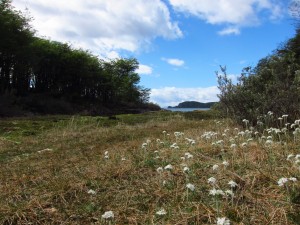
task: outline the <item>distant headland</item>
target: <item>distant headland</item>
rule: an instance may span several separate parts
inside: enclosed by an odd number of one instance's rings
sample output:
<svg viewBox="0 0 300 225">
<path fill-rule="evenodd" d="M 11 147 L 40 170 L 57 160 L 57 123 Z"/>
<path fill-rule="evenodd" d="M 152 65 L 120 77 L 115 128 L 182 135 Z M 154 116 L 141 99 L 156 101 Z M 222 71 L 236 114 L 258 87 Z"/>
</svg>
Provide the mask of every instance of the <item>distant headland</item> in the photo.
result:
<svg viewBox="0 0 300 225">
<path fill-rule="evenodd" d="M 168 108 L 211 108 L 211 106 L 212 106 L 217 102 L 200 103 L 202 102 L 192 101 L 185 101 L 183 102 L 178 104 L 178 106 L 168 106 Z"/>
</svg>

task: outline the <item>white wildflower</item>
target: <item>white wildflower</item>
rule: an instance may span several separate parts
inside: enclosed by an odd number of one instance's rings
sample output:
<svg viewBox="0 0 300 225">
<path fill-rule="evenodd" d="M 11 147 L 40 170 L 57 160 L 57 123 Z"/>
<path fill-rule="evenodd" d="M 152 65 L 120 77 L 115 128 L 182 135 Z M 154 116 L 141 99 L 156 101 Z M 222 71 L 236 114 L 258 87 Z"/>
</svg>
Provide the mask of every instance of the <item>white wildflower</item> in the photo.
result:
<svg viewBox="0 0 300 225">
<path fill-rule="evenodd" d="M 144 149 L 146 148 L 148 144 L 147 143 L 143 143 L 142 146 L 143 150 Z"/>
<path fill-rule="evenodd" d="M 162 167 L 158 167 L 157 170 L 158 173 L 162 173 L 163 172 L 163 168 Z"/>
<path fill-rule="evenodd" d="M 155 215 L 162 216 L 167 214 L 166 210 L 162 208 L 163 209 L 161 209 L 155 213 L 157 214 Z"/>
<path fill-rule="evenodd" d="M 225 217 L 221 217 L 223 218 L 217 218 L 217 225 L 230 225 L 230 220 Z"/>
<path fill-rule="evenodd" d="M 214 164 L 216 165 L 213 165 L 212 169 L 214 170 L 218 170 L 219 166 L 220 165 Z"/>
<path fill-rule="evenodd" d="M 163 168 L 166 170 L 172 170 L 173 168 L 174 167 L 170 164 L 166 166 Z"/>
<path fill-rule="evenodd" d="M 288 182 L 288 178 L 283 178 L 285 177 L 281 178 L 280 178 L 277 183 L 278 183 L 279 186 L 284 186 L 284 184 Z"/>
<path fill-rule="evenodd" d="M 225 160 L 225 162 L 224 160 L 222 164 L 226 167 L 229 166 L 229 162 Z"/>
<path fill-rule="evenodd" d="M 220 189 L 216 189 L 214 188 L 210 190 L 209 193 L 209 194 L 214 196 L 219 195 L 225 195 L 225 193 Z"/>
<path fill-rule="evenodd" d="M 226 190 L 225 193 L 227 196 L 234 196 L 234 194 L 232 190 Z"/>
<path fill-rule="evenodd" d="M 274 144 L 273 143 L 273 141 L 268 139 L 265 143 L 266 146 Z"/>
<path fill-rule="evenodd" d="M 195 190 L 195 186 L 193 184 L 189 183 L 185 186 L 190 190 L 193 191 Z"/>
<path fill-rule="evenodd" d="M 185 158 L 188 159 L 189 159 L 193 158 L 193 155 L 188 152 L 185 153 Z"/>
<path fill-rule="evenodd" d="M 295 182 L 297 181 L 297 178 L 294 177 L 290 177 L 289 180 Z"/>
<path fill-rule="evenodd" d="M 238 185 L 235 181 L 231 180 L 227 183 L 229 184 L 231 188 L 237 187 L 237 185 Z"/>
<path fill-rule="evenodd" d="M 241 144 L 242 147 L 246 147 L 247 145 L 247 143 L 245 142 Z"/>
<path fill-rule="evenodd" d="M 90 189 L 90 191 L 89 189 L 87 193 L 93 195 L 97 194 L 96 193 L 94 190 Z"/>
<path fill-rule="evenodd" d="M 236 149 L 237 147 L 237 145 L 233 143 L 234 144 L 231 144 L 230 148 L 232 149 Z"/>
<path fill-rule="evenodd" d="M 112 211 L 109 211 L 105 212 L 102 216 L 103 219 L 110 219 L 114 218 L 114 213 Z"/>
<path fill-rule="evenodd" d="M 217 180 L 215 179 L 217 178 L 211 177 L 208 179 L 208 183 L 212 184 L 212 185 L 216 184 Z"/>
<path fill-rule="evenodd" d="M 290 154 L 287 156 L 287 160 L 290 161 L 292 160 L 290 159 L 294 157 L 294 155 L 293 154 Z"/>
<path fill-rule="evenodd" d="M 184 173 L 188 173 L 190 170 L 186 165 L 183 169 Z"/>
</svg>

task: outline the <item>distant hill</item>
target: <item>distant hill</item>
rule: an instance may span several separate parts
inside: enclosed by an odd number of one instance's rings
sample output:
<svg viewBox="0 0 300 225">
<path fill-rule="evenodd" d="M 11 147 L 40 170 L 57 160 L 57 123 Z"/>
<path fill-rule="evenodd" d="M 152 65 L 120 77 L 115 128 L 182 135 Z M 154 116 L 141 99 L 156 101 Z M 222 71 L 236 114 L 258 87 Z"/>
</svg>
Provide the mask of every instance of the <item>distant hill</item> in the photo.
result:
<svg viewBox="0 0 300 225">
<path fill-rule="evenodd" d="M 169 108 L 209 108 L 215 104 L 217 102 L 200 103 L 202 102 L 192 101 L 184 101 L 186 102 L 179 103 L 178 106 L 173 106 L 175 107 L 169 106 L 167 107 Z"/>
</svg>

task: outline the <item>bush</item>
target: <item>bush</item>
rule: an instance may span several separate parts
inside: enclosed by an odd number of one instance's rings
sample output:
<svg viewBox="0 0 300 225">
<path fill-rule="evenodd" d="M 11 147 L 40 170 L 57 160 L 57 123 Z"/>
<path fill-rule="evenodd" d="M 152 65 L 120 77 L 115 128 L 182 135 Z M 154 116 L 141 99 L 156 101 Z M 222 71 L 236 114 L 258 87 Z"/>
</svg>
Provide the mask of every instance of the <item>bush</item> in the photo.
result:
<svg viewBox="0 0 300 225">
<path fill-rule="evenodd" d="M 300 107 L 300 53 L 299 49 L 300 37 L 300 32 L 298 31 L 296 36 L 288 41 L 283 47 L 279 49 L 271 55 L 261 59 L 254 69 L 248 67 L 243 70 L 238 80 L 238 84 L 233 84 L 231 80 L 227 77 L 226 71 L 226 67 L 221 67 L 221 73 L 217 73 L 220 92 L 220 105 L 218 106 L 222 111 L 226 115 L 233 118 L 238 121 L 241 121 L 246 118 L 255 123 L 258 117 L 266 114 L 271 111 L 278 116 L 289 113 L 289 119 L 292 120 L 298 119 L 300 115 L 299 111 Z"/>
</svg>

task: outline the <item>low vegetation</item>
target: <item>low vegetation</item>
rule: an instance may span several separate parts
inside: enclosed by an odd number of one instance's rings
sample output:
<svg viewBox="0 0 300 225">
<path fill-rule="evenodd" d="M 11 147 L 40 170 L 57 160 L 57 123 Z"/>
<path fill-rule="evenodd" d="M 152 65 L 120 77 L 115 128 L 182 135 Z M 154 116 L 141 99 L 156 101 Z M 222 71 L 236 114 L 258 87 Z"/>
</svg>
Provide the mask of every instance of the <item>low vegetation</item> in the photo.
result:
<svg viewBox="0 0 300 225">
<path fill-rule="evenodd" d="M 299 120 L 291 121 L 288 115 L 282 115 L 279 120 L 270 112 L 253 128 L 246 118 L 240 127 L 230 120 L 221 118 L 209 111 L 188 113 L 159 112 L 136 115 L 121 115 L 114 118 L 100 117 L 45 117 L 32 119 L 11 119 L 0 122 L 1 179 L 0 186 L 0 224 L 7 224 L 232 224 L 300 224 L 300 185 L 299 181 L 300 143 Z M 279 123 L 277 127 L 267 127 L 270 121 Z"/>
</svg>

